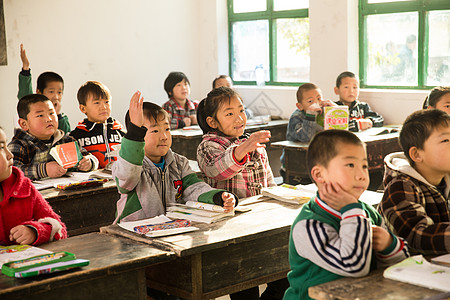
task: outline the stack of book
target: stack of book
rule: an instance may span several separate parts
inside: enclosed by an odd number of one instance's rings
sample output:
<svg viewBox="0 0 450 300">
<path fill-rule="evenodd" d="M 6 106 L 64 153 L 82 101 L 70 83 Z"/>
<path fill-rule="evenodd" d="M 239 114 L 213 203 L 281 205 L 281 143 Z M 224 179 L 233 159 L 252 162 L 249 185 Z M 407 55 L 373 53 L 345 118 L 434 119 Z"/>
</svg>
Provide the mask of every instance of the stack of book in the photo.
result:
<svg viewBox="0 0 450 300">
<path fill-rule="evenodd" d="M 279 186 L 267 187 L 262 189 L 262 195 L 270 197 L 284 202 L 296 204 L 303 204 L 309 201 L 311 197 L 315 196 L 315 191 L 299 185 L 295 186 L 287 184 L 283 184 Z"/>
<path fill-rule="evenodd" d="M 186 204 L 175 204 L 169 207 L 167 211 L 166 216 L 173 219 L 184 219 L 195 222 L 200 222 L 209 224 L 226 218 L 234 216 L 234 211 L 230 212 L 225 212 L 223 207 L 217 205 L 204 203 L 193 201 L 187 201 Z"/>
</svg>

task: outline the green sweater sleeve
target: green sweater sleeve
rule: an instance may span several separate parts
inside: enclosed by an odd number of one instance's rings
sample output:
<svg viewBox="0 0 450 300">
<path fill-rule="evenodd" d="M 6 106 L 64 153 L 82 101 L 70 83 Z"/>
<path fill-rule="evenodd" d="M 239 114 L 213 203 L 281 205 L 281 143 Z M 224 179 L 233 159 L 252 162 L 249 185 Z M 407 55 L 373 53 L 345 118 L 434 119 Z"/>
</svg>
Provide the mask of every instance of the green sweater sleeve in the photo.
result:
<svg viewBox="0 0 450 300">
<path fill-rule="evenodd" d="M 63 113 L 62 112 L 59 116 L 58 114 L 58 128 L 62 130 L 66 133 L 70 132 L 71 131 L 70 126 L 69 119 L 68 121 L 68 116 Z"/>
<path fill-rule="evenodd" d="M 30 74 L 30 76 L 26 76 L 20 73 L 19 74 L 19 83 L 18 87 L 19 87 L 17 98 L 20 99 L 24 96 L 28 95 L 33 93 L 32 88 L 32 78 Z"/>
</svg>

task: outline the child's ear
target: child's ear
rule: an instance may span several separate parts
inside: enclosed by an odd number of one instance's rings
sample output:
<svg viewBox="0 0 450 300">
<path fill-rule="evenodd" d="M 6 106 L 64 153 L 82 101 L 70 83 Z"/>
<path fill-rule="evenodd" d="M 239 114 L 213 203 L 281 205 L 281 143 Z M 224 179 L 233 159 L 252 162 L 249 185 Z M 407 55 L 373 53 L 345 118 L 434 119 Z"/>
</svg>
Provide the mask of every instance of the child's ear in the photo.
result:
<svg viewBox="0 0 450 300">
<path fill-rule="evenodd" d="M 218 126 L 217 121 L 213 118 L 209 116 L 210 117 L 207 117 L 206 121 L 209 126 L 214 129 L 216 129 Z"/>
<path fill-rule="evenodd" d="M 29 128 L 28 125 L 27 120 L 23 119 L 24 118 L 19 118 L 18 123 L 21 129 L 27 132 L 28 132 Z"/>
<path fill-rule="evenodd" d="M 314 181 L 315 182 L 320 184 L 325 182 L 324 173 L 324 168 L 318 164 L 311 169 L 311 176 Z"/>
<path fill-rule="evenodd" d="M 421 162 L 422 160 L 422 151 L 416 147 L 414 146 L 410 148 L 408 152 L 411 159 L 416 163 Z"/>
<path fill-rule="evenodd" d="M 336 95 L 339 95 L 339 91 L 338 87 L 334 87 L 334 91 Z"/>
<path fill-rule="evenodd" d="M 299 110 L 304 110 L 304 109 L 303 105 L 299 102 L 298 103 L 297 101 L 296 106 Z"/>
<path fill-rule="evenodd" d="M 36 89 L 36 94 L 43 94 L 41 93 L 43 92 L 38 89 Z"/>
<path fill-rule="evenodd" d="M 79 107 L 80 111 L 84 114 L 86 114 L 86 106 L 82 104 L 80 104 Z"/>
</svg>

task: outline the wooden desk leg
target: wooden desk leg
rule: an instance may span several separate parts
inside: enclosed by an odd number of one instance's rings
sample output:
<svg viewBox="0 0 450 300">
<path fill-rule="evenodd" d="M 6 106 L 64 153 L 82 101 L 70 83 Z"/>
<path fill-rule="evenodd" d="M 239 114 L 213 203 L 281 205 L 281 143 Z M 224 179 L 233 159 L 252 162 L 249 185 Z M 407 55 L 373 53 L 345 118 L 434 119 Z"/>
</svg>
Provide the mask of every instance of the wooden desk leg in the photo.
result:
<svg viewBox="0 0 450 300">
<path fill-rule="evenodd" d="M 201 253 L 197 254 L 192 255 L 191 259 L 192 267 L 192 299 L 203 299 L 203 291 L 202 270 L 202 260 Z"/>
</svg>

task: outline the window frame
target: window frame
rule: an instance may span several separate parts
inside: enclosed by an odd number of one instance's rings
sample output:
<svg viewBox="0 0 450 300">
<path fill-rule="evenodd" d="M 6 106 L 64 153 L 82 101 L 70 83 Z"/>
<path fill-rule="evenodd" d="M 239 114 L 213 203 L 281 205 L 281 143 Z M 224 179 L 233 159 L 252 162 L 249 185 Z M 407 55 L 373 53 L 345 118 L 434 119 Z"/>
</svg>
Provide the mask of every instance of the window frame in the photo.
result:
<svg viewBox="0 0 450 300">
<path fill-rule="evenodd" d="M 277 69 L 276 70 L 277 62 L 277 36 L 276 19 L 296 18 L 309 18 L 309 8 L 278 11 L 273 10 L 273 0 L 266 0 L 266 11 L 251 12 L 243 13 L 234 13 L 233 4 L 233 0 L 227 0 L 228 18 L 228 26 L 229 66 L 229 73 L 231 77 L 233 73 L 234 50 L 233 52 L 233 35 L 232 26 L 234 22 L 245 21 L 266 20 L 268 21 L 269 41 L 269 66 L 270 70 L 269 75 L 269 81 L 264 82 L 266 85 L 275 86 L 298 86 L 300 82 L 289 82 L 275 81 Z M 256 81 L 233 81 L 235 85 L 256 85 Z"/>
<path fill-rule="evenodd" d="M 358 11 L 359 15 L 359 66 L 360 82 L 361 88 L 407 89 L 423 90 L 433 88 L 434 86 L 425 85 L 428 67 L 428 37 L 429 27 L 427 15 L 428 11 L 450 10 L 450 1 L 446 0 L 416 0 L 382 3 L 368 3 L 369 0 L 359 0 L 359 7 Z M 399 86 L 391 85 L 387 86 L 366 84 L 367 72 L 366 62 L 368 61 L 367 25 L 365 17 L 371 15 L 378 15 L 390 13 L 401 13 L 403 12 L 418 12 L 419 20 L 418 18 L 417 43 L 418 49 L 417 60 L 418 68 L 417 72 L 418 84 L 413 86 Z"/>
</svg>

